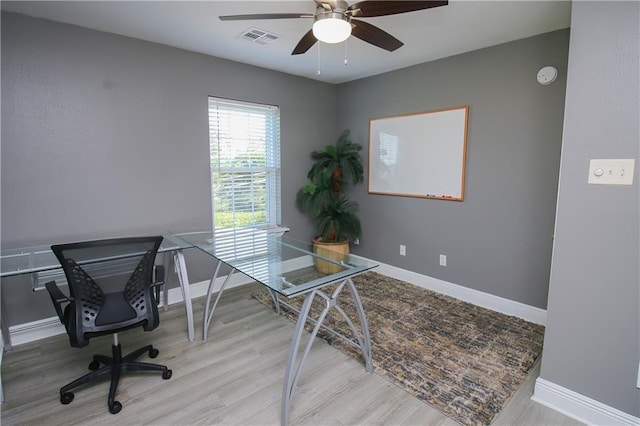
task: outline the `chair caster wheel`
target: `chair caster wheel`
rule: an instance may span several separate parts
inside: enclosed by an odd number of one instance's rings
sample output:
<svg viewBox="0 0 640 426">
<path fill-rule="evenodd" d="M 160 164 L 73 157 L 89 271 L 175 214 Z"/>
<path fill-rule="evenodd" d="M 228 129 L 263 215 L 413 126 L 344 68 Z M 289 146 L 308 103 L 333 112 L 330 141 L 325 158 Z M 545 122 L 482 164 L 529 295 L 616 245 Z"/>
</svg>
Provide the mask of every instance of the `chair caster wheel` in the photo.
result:
<svg viewBox="0 0 640 426">
<path fill-rule="evenodd" d="M 149 350 L 149 357 L 152 358 L 156 358 L 159 354 L 159 350 L 154 348 L 153 348 Z"/>
<path fill-rule="evenodd" d="M 122 404 L 118 401 L 114 401 L 112 405 L 109 406 L 109 410 L 111 414 L 116 414 L 120 412 L 122 408 Z"/>
<path fill-rule="evenodd" d="M 95 360 L 91 362 L 88 367 L 90 370 L 95 371 L 99 369 L 100 367 L 100 362 L 96 360 Z"/>
<path fill-rule="evenodd" d="M 163 379 L 167 380 L 171 378 L 172 376 L 172 370 L 168 369 L 169 370 L 163 371 L 162 376 Z"/>
<path fill-rule="evenodd" d="M 66 405 L 72 402 L 74 398 L 74 394 L 71 392 L 67 392 L 63 394 L 62 394 L 60 398 L 61 405 L 62 404 Z"/>
</svg>

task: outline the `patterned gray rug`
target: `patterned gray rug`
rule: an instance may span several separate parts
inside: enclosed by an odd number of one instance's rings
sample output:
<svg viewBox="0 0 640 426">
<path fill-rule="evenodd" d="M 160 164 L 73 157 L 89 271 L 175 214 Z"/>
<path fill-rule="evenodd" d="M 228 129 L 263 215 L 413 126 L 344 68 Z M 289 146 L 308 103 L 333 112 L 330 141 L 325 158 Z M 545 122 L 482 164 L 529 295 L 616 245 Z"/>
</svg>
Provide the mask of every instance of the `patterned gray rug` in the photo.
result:
<svg viewBox="0 0 640 426">
<path fill-rule="evenodd" d="M 368 320 L 372 343 L 374 372 L 380 375 L 463 425 L 489 424 L 526 377 L 542 350 L 544 327 L 486 309 L 373 272 L 369 272 L 352 279 L 361 297 Z M 320 331 L 319 336 L 343 352 L 360 359 L 363 355 L 331 334 Z M 348 336 L 351 332 L 342 318 L 333 309 L 324 321 L 326 325 Z M 347 288 L 344 288 L 339 305 L 355 320 L 357 315 Z M 253 296 L 266 305 L 273 306 L 267 291 L 261 291 Z M 312 306 L 311 315 L 316 318 L 323 308 L 317 297 Z M 294 322 L 297 318 L 297 314 L 283 307 L 284 314 Z M 298 309 L 304 296 L 287 300 Z"/>
</svg>

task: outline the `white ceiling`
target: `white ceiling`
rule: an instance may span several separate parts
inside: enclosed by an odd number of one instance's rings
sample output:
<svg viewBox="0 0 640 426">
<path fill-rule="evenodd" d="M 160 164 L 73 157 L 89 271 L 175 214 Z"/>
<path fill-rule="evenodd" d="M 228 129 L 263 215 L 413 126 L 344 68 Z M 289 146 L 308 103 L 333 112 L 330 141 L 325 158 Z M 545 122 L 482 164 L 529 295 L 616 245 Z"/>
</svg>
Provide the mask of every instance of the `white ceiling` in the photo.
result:
<svg viewBox="0 0 640 426">
<path fill-rule="evenodd" d="M 311 27 L 312 19 L 295 19 L 240 21 L 219 21 L 218 15 L 284 12 L 313 13 L 315 8 L 314 0 L 294 1 L 37 1 L 1 2 L 0 9 L 150 41 L 331 83 L 340 83 L 527 37 L 569 27 L 570 23 L 570 1 L 450 1 L 448 6 L 403 14 L 362 19 L 379 27 L 406 44 L 394 53 L 378 48 L 353 37 L 347 43 L 348 65 L 344 64 L 345 44 L 320 46 L 320 75 L 318 76 L 318 43 L 305 54 L 292 56 L 291 52 L 301 38 Z M 282 36 L 275 42 L 265 46 L 241 39 L 239 35 L 252 26 Z"/>
</svg>

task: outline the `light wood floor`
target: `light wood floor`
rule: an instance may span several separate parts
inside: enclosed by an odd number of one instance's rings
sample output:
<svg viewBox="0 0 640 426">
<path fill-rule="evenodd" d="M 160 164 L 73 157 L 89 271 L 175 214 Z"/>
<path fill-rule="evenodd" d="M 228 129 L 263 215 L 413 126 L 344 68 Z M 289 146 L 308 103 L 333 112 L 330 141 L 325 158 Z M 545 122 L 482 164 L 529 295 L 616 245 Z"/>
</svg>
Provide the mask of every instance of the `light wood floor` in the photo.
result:
<svg viewBox="0 0 640 426">
<path fill-rule="evenodd" d="M 118 415 L 109 414 L 107 404 L 108 381 L 78 389 L 71 405 L 60 405 L 58 388 L 85 373 L 93 353 L 110 354 L 111 337 L 93 339 L 87 348 L 70 348 L 66 334 L 15 347 L 3 357 L 2 372 L 6 401 L 2 406 L 0 421 L 3 426 L 15 425 L 126 424 L 172 425 L 205 424 L 252 425 L 279 424 L 283 374 L 294 325 L 250 297 L 256 287 L 248 285 L 225 292 L 210 331 L 207 344 L 201 340 L 202 299 L 194 301 L 197 340 L 189 343 L 186 337 L 186 322 L 182 305 L 173 305 L 168 312 L 161 314 L 160 327 L 151 332 L 132 330 L 119 334 L 124 353 L 151 342 L 161 353 L 153 362 L 166 364 L 174 371 L 171 380 L 162 380 L 159 374 L 143 373 L 125 375 L 121 380 L 117 397 L 124 407 Z M 291 425 L 454 425 L 458 424 L 374 373 L 369 376 L 359 362 L 318 340 L 309 354 L 293 397 L 290 421 Z M 574 425 L 579 423 L 529 400 L 540 367 L 536 367 L 496 419 L 494 424 Z"/>
</svg>

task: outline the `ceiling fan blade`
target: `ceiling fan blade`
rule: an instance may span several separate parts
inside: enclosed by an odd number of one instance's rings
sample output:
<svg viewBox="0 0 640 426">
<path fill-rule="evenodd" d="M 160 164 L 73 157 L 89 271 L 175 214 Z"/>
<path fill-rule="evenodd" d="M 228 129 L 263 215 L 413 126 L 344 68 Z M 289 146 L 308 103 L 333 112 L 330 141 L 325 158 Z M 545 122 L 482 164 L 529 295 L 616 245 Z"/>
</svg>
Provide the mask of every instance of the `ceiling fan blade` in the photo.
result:
<svg viewBox="0 0 640 426">
<path fill-rule="evenodd" d="M 364 41 L 391 52 L 403 46 L 403 43 L 383 30 L 373 25 L 363 21 L 352 19 L 351 22 L 354 25 L 352 29 L 352 35 Z"/>
<path fill-rule="evenodd" d="M 353 16 L 364 17 L 374 17 L 391 15 L 421 10 L 448 5 L 448 1 L 392 1 L 365 0 L 353 4 L 348 7 L 348 11 L 353 11 Z"/>
<path fill-rule="evenodd" d="M 317 41 L 316 37 L 313 34 L 313 30 L 309 30 L 302 38 L 296 46 L 292 52 L 292 55 L 302 54 L 308 51 Z"/>
<path fill-rule="evenodd" d="M 313 18 L 314 14 L 304 13 L 269 13 L 265 14 L 255 14 L 237 15 L 233 15 L 219 16 L 220 21 L 250 20 L 271 19 L 281 19 L 304 18 Z"/>
</svg>

